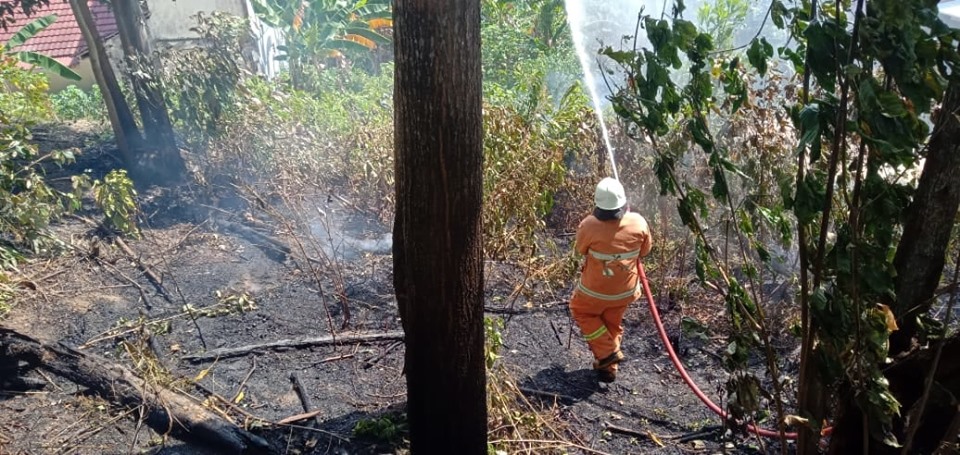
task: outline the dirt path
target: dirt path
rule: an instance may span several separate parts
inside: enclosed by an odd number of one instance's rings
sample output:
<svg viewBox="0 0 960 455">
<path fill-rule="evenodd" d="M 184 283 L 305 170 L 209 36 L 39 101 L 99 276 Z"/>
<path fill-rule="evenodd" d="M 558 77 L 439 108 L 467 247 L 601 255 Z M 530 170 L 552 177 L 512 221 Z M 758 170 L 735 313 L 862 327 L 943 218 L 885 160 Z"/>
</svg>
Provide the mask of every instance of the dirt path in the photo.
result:
<svg viewBox="0 0 960 455">
<path fill-rule="evenodd" d="M 243 412 L 273 422 L 304 411 L 289 377 L 296 374 L 314 408 L 319 410 L 317 429 L 288 426 L 262 432 L 286 453 L 383 453 L 370 443 L 351 441 L 355 424 L 404 408 L 403 344 L 389 341 L 273 351 L 194 364 L 182 357 L 207 350 L 292 338 L 309 338 L 339 333 L 345 316 L 335 283 L 341 279 L 348 305 L 351 331 L 373 333 L 400 330 L 391 283 L 388 228 L 374 224 L 350 222 L 347 208 L 327 204 L 323 211 L 338 222 L 319 231 L 304 249 L 314 260 L 305 260 L 297 250 L 280 259 L 269 247 L 203 219 L 168 223 L 144 231 L 143 239 L 127 241 L 138 256 L 133 260 L 78 220 L 67 220 L 56 230 L 70 241 L 72 250 L 59 259 L 30 264 L 23 270 L 37 290 L 25 290 L 2 325 L 51 342 L 61 342 L 102 355 L 148 375 L 157 373 L 151 359 L 156 357 L 178 387 L 243 422 Z M 599 386 L 589 369 L 590 353 L 573 328 L 560 293 L 530 302 L 529 309 L 521 299 L 508 311 L 502 304 L 515 282 L 504 282 L 505 266 L 488 263 L 490 316 L 505 318 L 500 365 L 533 403 L 558 415 L 582 446 L 604 453 L 716 453 L 724 449 L 714 436 L 681 443 L 669 439 L 720 424 L 679 381 L 656 336 L 645 307 L 638 303 L 626 316 L 625 361 L 616 384 Z M 41 391 L 0 393 L 0 453 L 207 453 L 202 449 L 166 439 L 137 424 L 136 413 L 116 410 L 70 383 L 35 371 L 29 375 L 47 384 Z M 684 360 L 704 389 L 713 395 L 725 376 L 715 359 L 694 349 Z M 157 272 L 170 298 L 166 299 L 142 276 L 137 261 Z M 643 436 L 626 435 L 606 430 L 608 424 L 637 431 Z M 262 232 L 295 246 L 288 232 Z M 210 394 L 221 395 L 242 411 L 209 399 Z M 337 274 L 320 265 L 324 256 L 332 258 Z M 751 453 L 749 439 L 732 451 Z M 321 287 L 310 266 L 319 269 Z M 676 328 L 677 314 L 666 315 Z M 327 232 L 346 232 L 340 238 Z"/>
</svg>

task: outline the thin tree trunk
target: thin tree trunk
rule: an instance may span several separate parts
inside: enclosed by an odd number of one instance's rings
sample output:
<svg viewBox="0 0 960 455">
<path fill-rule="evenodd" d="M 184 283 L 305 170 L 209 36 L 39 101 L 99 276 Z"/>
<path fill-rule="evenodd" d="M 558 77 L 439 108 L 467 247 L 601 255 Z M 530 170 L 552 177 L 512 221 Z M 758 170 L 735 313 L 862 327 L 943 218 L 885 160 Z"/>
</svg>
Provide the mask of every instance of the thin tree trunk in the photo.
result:
<svg viewBox="0 0 960 455">
<path fill-rule="evenodd" d="M 120 150 L 126 165 L 130 163 L 135 151 L 141 146 L 142 140 L 133 115 L 124 98 L 114 72 L 110 64 L 100 36 L 86 0 L 68 0 L 88 48 L 89 56 L 96 81 L 101 90 L 115 136 L 116 145 Z"/>
<path fill-rule="evenodd" d="M 411 449 L 413 453 L 487 454 L 487 435 L 483 313 L 483 269 L 480 216 L 482 193 L 482 140 L 479 0 L 396 0 L 394 9 L 396 70 L 395 89 L 396 218 L 394 228 L 394 283 L 406 340 L 406 363 Z"/>
<path fill-rule="evenodd" d="M 897 299 L 893 310 L 898 319 L 899 330 L 891 335 L 891 356 L 909 350 L 917 329 L 916 316 L 928 311 L 933 301 L 934 294 L 940 282 L 945 262 L 945 255 L 960 202 L 960 145 L 960 119 L 956 116 L 960 108 L 960 83 L 952 80 L 946 92 L 929 146 L 929 150 L 913 201 L 906 211 L 903 234 L 897 250 L 894 262 L 897 272 Z"/>
<path fill-rule="evenodd" d="M 177 147 L 175 135 L 167 109 L 166 102 L 159 80 L 159 65 L 151 50 L 145 22 L 139 0 L 113 1 L 113 9 L 127 65 L 129 77 L 140 113 L 146 142 L 151 147 L 142 151 L 135 159 L 135 173 L 140 175 L 142 181 L 145 177 L 151 183 L 164 183 L 178 180 L 186 174 L 185 165 Z"/>
</svg>

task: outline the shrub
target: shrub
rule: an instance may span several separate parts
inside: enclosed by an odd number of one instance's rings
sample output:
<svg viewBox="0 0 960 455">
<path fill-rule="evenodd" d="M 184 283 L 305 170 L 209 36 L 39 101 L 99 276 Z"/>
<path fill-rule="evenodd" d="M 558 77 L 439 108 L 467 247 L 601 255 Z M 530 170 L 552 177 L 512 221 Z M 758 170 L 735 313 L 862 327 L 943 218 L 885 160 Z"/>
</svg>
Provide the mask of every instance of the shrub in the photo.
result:
<svg viewBox="0 0 960 455">
<path fill-rule="evenodd" d="M 138 231 L 136 223 L 136 217 L 138 210 L 136 199 L 137 194 L 130 179 L 125 170 L 112 170 L 105 176 L 103 180 L 94 182 L 93 187 L 94 197 L 97 204 L 103 211 L 107 225 L 127 235 L 137 235 Z"/>
<path fill-rule="evenodd" d="M 52 114 L 50 100 L 47 94 L 48 84 L 46 76 L 42 72 L 26 69 L 19 66 L 17 59 L 3 53 L 0 48 L 0 93 L 0 111 L 5 117 L 3 123 L 15 122 L 19 123 L 28 122 L 35 122 L 49 119 Z"/>
<path fill-rule="evenodd" d="M 70 85 L 59 92 L 50 96 L 54 113 L 59 120 L 74 121 L 83 119 L 94 120 L 98 121 L 107 119 L 106 108 L 99 87 L 95 85 L 88 91 L 83 90 L 74 85 Z"/>
<path fill-rule="evenodd" d="M 484 143 L 484 198 L 497 204 L 484 204 L 483 220 L 486 254 L 493 258 L 532 255 L 536 250 L 536 234 L 546 228 L 544 217 L 553 209 L 557 193 L 576 181 L 568 179 L 568 164 L 581 158 L 583 148 L 595 143 L 595 134 L 584 125 L 589 125 L 593 114 L 586 105 L 586 101 L 578 86 L 573 86 L 555 106 L 544 88 L 541 84 L 532 90 L 528 100 L 520 109 L 503 106 L 487 106 L 484 111 L 484 126 L 486 137 Z"/>
<path fill-rule="evenodd" d="M 59 151 L 41 155 L 37 147 L 30 142 L 32 138 L 29 127 L 34 121 L 47 118 L 50 113 L 50 104 L 46 93 L 47 87 L 46 78 L 41 74 L 19 68 L 15 60 L 0 54 L 0 76 L 4 82 L 0 87 L 0 268 L 11 268 L 21 256 L 20 249 L 40 251 L 49 246 L 53 240 L 45 231 L 50 222 L 65 210 L 65 201 L 75 206 L 79 203 L 78 193 L 63 193 L 47 185 L 40 166 L 51 161 L 62 164 L 73 160 L 73 153 L 69 151 Z"/>
</svg>

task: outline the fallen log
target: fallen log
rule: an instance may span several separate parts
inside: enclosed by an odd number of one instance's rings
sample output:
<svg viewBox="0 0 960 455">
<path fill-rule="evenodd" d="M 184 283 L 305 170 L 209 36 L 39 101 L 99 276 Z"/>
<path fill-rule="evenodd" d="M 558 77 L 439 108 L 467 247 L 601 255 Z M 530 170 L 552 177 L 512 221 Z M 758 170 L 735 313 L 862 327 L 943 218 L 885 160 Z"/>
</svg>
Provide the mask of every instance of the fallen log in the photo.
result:
<svg viewBox="0 0 960 455">
<path fill-rule="evenodd" d="M 199 354 L 182 356 L 182 359 L 194 363 L 241 356 L 273 350 L 295 349 L 309 347 L 351 343 L 366 343 L 386 341 L 402 341 L 404 335 L 402 331 L 393 331 L 378 333 L 344 333 L 334 336 L 328 336 L 300 339 L 285 339 L 264 343 L 235 347 L 231 347 L 215 349 Z"/>
<path fill-rule="evenodd" d="M 46 344 L 12 330 L 0 326 L 0 358 L 21 360 L 33 367 L 42 369 L 67 379 L 86 388 L 110 402 L 128 409 L 143 407 L 145 423 L 155 431 L 181 440 L 214 448 L 220 453 L 250 454 L 276 452 L 266 440 L 240 428 L 178 393 L 148 384 L 129 370 L 102 357 L 82 352 L 63 344 Z"/>
</svg>

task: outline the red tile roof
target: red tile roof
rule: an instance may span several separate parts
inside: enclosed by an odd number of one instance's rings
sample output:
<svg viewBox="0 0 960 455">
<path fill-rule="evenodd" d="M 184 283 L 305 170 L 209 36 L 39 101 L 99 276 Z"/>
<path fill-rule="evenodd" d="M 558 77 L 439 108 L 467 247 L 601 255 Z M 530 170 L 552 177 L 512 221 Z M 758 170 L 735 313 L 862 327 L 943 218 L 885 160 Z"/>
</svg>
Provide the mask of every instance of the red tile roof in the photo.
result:
<svg viewBox="0 0 960 455">
<path fill-rule="evenodd" d="M 57 21 L 29 40 L 17 50 L 30 50 L 49 56 L 68 66 L 74 66 L 80 62 L 80 57 L 86 52 L 87 48 L 80 29 L 69 4 L 61 0 L 51 0 L 49 5 L 38 9 L 29 17 L 19 14 L 14 17 L 14 23 L 9 23 L 6 30 L 0 29 L 0 44 L 4 43 L 24 25 L 38 18 L 52 14 L 57 14 Z M 98 0 L 87 0 L 102 40 L 107 39 L 117 34 L 117 27 L 114 16 L 108 5 L 102 3 Z"/>
</svg>

